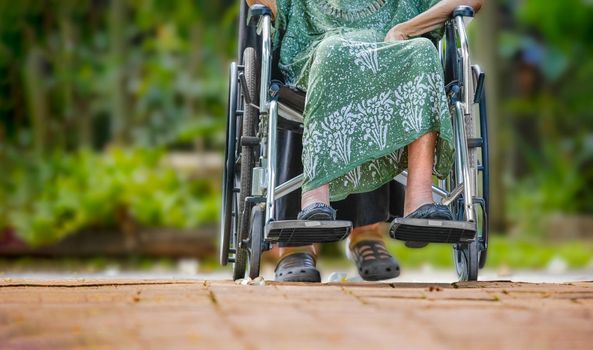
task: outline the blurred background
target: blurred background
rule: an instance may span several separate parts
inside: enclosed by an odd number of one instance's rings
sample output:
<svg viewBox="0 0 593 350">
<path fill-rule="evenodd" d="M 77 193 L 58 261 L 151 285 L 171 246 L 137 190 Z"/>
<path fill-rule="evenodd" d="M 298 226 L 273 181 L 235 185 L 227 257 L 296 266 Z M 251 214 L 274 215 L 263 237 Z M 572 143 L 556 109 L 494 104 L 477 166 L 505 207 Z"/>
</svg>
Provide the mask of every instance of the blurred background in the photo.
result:
<svg viewBox="0 0 593 350">
<path fill-rule="evenodd" d="M 0 2 L 0 269 L 5 272 L 35 270 L 95 271 L 135 269 L 180 269 L 189 273 L 217 271 L 217 242 L 223 155 L 228 64 L 236 55 L 238 0 L 213 1 L 197 0 L 28 0 Z M 542 0 L 490 0 L 469 27 L 474 60 L 486 71 L 492 159 L 492 236 L 487 267 L 503 275 L 517 269 L 548 269 L 559 273 L 571 269 L 593 269 L 593 162 L 593 2 L 589 0 L 546 1 Z M 405 268 L 452 268 L 451 247 L 432 245 L 425 249 L 412 251 L 395 242 L 389 244 Z M 338 246 L 326 248 L 327 264 L 347 265 Z"/>
</svg>

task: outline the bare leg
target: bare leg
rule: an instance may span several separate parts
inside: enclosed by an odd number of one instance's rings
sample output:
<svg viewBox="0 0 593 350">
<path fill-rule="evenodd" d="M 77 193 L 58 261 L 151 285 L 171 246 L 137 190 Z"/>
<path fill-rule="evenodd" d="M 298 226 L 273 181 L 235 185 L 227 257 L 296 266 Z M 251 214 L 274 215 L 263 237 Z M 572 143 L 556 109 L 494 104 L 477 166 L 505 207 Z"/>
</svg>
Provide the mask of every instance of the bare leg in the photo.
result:
<svg viewBox="0 0 593 350">
<path fill-rule="evenodd" d="M 433 167 L 434 151 L 437 137 L 435 132 L 430 132 L 420 137 L 408 145 L 408 171 L 407 186 L 405 194 L 404 216 L 409 214 L 421 206 L 433 202 L 432 193 L 432 171 Z"/>
<path fill-rule="evenodd" d="M 290 247 L 280 247 L 279 249 L 279 253 L 280 259 L 291 254 L 298 253 L 308 253 L 313 256 L 316 257 L 319 250 L 318 246 L 313 244 L 311 245 L 304 246 Z"/>
<path fill-rule="evenodd" d="M 329 185 L 326 184 L 319 187 L 309 191 L 303 193 L 301 199 L 301 208 L 304 208 L 311 204 L 318 203 L 330 204 L 329 197 Z M 308 246 L 290 247 L 280 248 L 279 252 L 281 258 L 294 253 L 303 252 L 309 253 L 316 257 L 317 249 L 313 244 Z"/>
<path fill-rule="evenodd" d="M 351 235 L 348 238 L 348 246 L 350 249 L 358 243 L 364 240 L 383 241 L 383 238 L 388 230 L 387 223 L 381 222 L 372 224 L 353 228 Z"/>
<path fill-rule="evenodd" d="M 313 203 L 322 203 L 328 205 L 330 204 L 329 197 L 329 186 L 330 185 L 326 184 L 319 187 L 309 191 L 303 193 L 301 199 L 301 209 L 302 209 Z"/>
<path fill-rule="evenodd" d="M 404 215 L 407 215 L 422 205 L 433 202 L 432 195 L 432 174 L 434 154 L 434 150 L 437 136 L 435 132 L 429 132 L 408 145 L 408 172 L 407 187 L 405 195 Z M 301 200 L 301 209 L 309 205 L 315 203 L 323 203 L 329 206 L 329 185 L 325 184 L 315 189 L 303 193 Z M 382 240 L 381 225 L 379 223 L 353 229 L 350 241 L 350 247 L 361 240 L 374 238 Z M 316 248 L 313 245 L 295 248 L 285 248 L 281 249 L 281 257 L 293 252 L 306 250 L 314 254 L 316 253 Z"/>
</svg>

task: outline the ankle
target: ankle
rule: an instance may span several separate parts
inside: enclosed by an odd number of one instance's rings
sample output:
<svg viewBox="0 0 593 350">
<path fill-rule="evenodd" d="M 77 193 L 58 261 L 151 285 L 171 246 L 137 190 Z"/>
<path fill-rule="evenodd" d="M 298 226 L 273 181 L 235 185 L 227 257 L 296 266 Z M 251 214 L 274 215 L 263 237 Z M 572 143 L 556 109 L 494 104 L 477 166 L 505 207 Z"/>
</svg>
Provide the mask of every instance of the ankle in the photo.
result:
<svg viewBox="0 0 593 350">
<path fill-rule="evenodd" d="M 303 193 L 301 199 L 301 210 L 312 204 L 317 203 L 322 203 L 329 206 L 330 205 L 329 196 L 329 185 L 324 185 L 309 191 Z"/>
<path fill-rule="evenodd" d="M 407 200 L 404 206 L 404 217 L 410 214 L 422 206 L 428 204 L 432 204 L 433 202 L 432 198 L 428 199 L 411 202 L 409 205 Z"/>
<path fill-rule="evenodd" d="M 348 245 L 349 249 L 350 249 L 360 242 L 369 240 L 374 241 L 383 241 L 386 233 L 388 229 L 388 223 L 376 223 L 370 225 L 354 228 L 348 240 Z"/>
<path fill-rule="evenodd" d="M 317 249 L 315 245 L 306 245 L 308 246 L 287 247 L 283 247 L 279 249 L 279 260 L 281 260 L 287 256 L 298 253 L 305 253 L 309 254 L 315 259 L 316 259 L 317 253 Z"/>
</svg>

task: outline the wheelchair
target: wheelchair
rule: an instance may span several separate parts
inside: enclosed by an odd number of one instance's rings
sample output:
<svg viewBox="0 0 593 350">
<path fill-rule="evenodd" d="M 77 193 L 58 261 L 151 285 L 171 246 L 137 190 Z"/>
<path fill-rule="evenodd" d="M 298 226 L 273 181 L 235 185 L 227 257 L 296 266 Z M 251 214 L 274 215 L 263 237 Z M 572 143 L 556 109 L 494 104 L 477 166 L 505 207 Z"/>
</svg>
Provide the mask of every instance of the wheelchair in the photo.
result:
<svg viewBox="0 0 593 350">
<path fill-rule="evenodd" d="M 247 273 L 251 279 L 259 276 L 262 253 L 277 243 L 287 246 L 294 246 L 339 241 L 351 234 L 352 224 L 348 221 L 319 221 L 277 220 L 275 216 L 275 201 L 301 188 L 303 181 L 302 174 L 277 185 L 277 132 L 282 129 L 302 134 L 305 93 L 282 85 L 272 47 L 272 11 L 263 5 L 247 6 L 245 0 L 240 0 L 238 59 L 229 66 L 228 105 L 225 158 L 223 177 L 220 243 L 220 261 L 222 265 L 233 264 L 233 279 L 242 279 Z M 479 271 L 486 263 L 488 243 L 488 206 L 489 192 L 488 137 L 485 93 L 484 89 L 485 73 L 470 61 L 466 24 L 475 14 L 470 6 L 459 6 L 451 15 L 445 26 L 444 38 L 437 45 L 444 71 L 446 90 L 451 112 L 455 146 L 454 166 L 449 176 L 432 187 L 434 200 L 450 207 L 456 221 L 397 218 L 392 223 L 391 238 L 407 241 L 452 244 L 454 265 L 460 282 L 477 280 Z M 393 179 L 405 186 L 408 173 L 404 171 Z"/>
</svg>

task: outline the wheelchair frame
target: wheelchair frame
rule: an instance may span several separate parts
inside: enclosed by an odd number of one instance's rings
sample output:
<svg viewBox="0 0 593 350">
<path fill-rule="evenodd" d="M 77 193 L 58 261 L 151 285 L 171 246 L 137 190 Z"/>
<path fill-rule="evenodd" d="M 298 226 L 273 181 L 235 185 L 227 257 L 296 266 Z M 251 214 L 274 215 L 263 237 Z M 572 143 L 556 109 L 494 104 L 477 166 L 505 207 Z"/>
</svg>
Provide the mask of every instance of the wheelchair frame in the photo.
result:
<svg viewBox="0 0 593 350">
<path fill-rule="evenodd" d="M 454 168 L 450 176 L 432 187 L 433 195 L 437 201 L 450 206 L 457 220 L 466 221 L 476 226 L 477 231 L 474 239 L 453 244 L 455 265 L 460 280 L 477 280 L 478 271 L 485 263 L 488 241 L 488 202 L 489 190 L 487 121 L 484 88 L 485 75 L 477 65 L 471 65 L 465 19 L 473 17 L 474 12 L 471 7 L 461 6 L 453 12 L 451 18 L 445 25 L 445 36 L 439 43 L 438 52 L 444 67 L 446 89 L 452 111 L 452 120 L 456 152 Z M 223 192 L 223 214 L 221 220 L 221 263 L 236 262 L 232 256 L 240 249 L 251 250 L 250 261 L 250 277 L 259 276 L 259 262 L 261 251 L 269 249 L 272 242 L 268 238 L 268 225 L 275 221 L 275 201 L 300 188 L 303 182 L 302 174 L 280 184 L 276 184 L 276 147 L 279 116 L 302 122 L 302 115 L 278 103 L 280 84 L 272 80 L 272 11 L 261 5 L 255 5 L 247 10 L 244 0 L 241 0 L 239 60 L 242 59 L 245 37 L 244 26 L 257 21 L 257 34 L 262 40 L 255 46 L 260 46 L 259 104 L 255 106 L 251 96 L 245 96 L 246 84 L 242 76 L 237 76 L 237 65 L 232 62 L 229 96 L 229 123 L 227 131 L 227 144 L 229 138 L 240 139 L 240 135 L 233 133 L 233 118 L 243 114 L 236 106 L 238 90 L 243 90 L 243 103 L 258 108 L 261 137 L 249 140 L 254 147 L 259 147 L 259 165 L 253 168 L 251 194 L 245 201 L 257 205 L 265 202 L 263 226 L 256 223 L 257 229 L 265 232 L 250 233 L 246 240 L 237 239 L 246 228 L 233 227 L 228 209 L 229 204 L 224 202 L 229 196 L 230 171 L 228 143 Z M 407 181 L 407 170 L 394 178 L 405 185 Z M 477 126 L 474 105 L 479 105 L 479 117 Z M 481 149 L 481 165 L 477 156 L 477 148 Z M 234 247 L 230 247 L 231 235 L 235 235 Z M 480 187 L 477 182 L 480 172 L 482 180 Z M 233 274 L 235 278 L 243 278 L 240 273 Z M 234 215 L 247 215 L 246 211 Z M 476 213 L 476 207 L 480 207 L 480 213 Z M 254 226 L 252 214 L 250 226 Z M 478 130 L 479 137 L 473 137 Z"/>
</svg>

